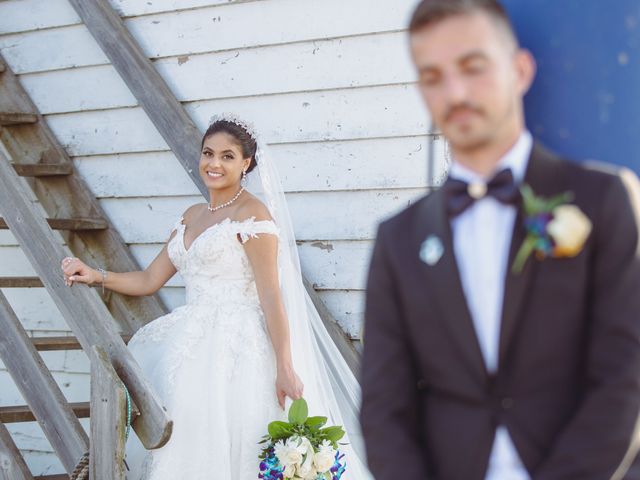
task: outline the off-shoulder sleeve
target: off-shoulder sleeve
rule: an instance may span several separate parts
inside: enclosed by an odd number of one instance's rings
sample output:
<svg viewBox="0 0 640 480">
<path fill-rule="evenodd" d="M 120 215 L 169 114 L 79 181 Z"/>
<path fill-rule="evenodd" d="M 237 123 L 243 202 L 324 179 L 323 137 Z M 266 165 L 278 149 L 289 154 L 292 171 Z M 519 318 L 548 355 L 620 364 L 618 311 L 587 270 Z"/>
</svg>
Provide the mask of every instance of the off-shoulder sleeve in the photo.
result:
<svg viewBox="0 0 640 480">
<path fill-rule="evenodd" d="M 254 216 L 239 224 L 238 233 L 243 244 L 252 238 L 259 238 L 259 235 L 264 234 L 269 234 L 279 236 L 279 230 L 273 221 L 269 220 L 256 221 Z"/>
<path fill-rule="evenodd" d="M 171 236 L 175 230 L 177 233 L 180 229 L 184 227 L 184 216 L 181 216 L 175 223 L 171 228 L 169 233 L 170 233 Z"/>
</svg>

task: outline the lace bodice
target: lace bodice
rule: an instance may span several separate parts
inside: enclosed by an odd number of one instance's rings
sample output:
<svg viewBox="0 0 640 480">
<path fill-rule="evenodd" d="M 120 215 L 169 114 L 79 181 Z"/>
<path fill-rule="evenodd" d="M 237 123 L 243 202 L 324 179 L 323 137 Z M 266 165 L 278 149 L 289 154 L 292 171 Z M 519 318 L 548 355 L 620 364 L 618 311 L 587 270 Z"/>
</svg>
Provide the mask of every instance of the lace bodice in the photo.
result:
<svg viewBox="0 0 640 480">
<path fill-rule="evenodd" d="M 269 234 L 278 235 L 278 229 L 272 221 L 256 221 L 254 216 L 242 221 L 235 221 L 228 218 L 219 223 L 212 225 L 195 238 L 187 250 L 184 239 L 185 227 L 182 217 L 175 226 L 176 234 L 168 244 L 168 254 L 172 262 L 183 278 L 186 286 L 186 305 L 201 304 L 237 303 L 247 305 L 259 305 L 259 301 L 252 268 L 243 246 L 250 238 L 256 238 L 261 234 Z"/>
</svg>

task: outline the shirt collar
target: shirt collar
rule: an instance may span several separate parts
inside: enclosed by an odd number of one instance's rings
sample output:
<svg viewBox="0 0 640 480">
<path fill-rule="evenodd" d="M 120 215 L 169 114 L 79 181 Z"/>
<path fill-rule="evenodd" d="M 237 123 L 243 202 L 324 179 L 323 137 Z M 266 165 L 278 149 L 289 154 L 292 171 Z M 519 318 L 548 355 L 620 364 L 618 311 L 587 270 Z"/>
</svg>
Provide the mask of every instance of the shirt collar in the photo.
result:
<svg viewBox="0 0 640 480">
<path fill-rule="evenodd" d="M 533 144 L 532 136 L 528 130 L 523 131 L 515 145 L 500 159 L 493 173 L 509 168 L 512 170 L 516 184 L 523 183 Z M 468 182 L 479 181 L 489 181 L 478 173 L 473 171 L 457 162 L 453 159 L 449 174 L 450 177 Z M 491 178 L 493 174 L 488 177 Z"/>
</svg>

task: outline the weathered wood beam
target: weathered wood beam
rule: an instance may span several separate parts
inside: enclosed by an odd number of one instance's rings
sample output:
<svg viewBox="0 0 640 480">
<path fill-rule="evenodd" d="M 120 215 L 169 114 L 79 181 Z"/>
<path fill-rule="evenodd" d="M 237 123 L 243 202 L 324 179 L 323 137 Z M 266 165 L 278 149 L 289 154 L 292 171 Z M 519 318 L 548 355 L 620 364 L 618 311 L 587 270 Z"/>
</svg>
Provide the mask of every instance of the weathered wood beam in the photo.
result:
<svg viewBox="0 0 640 480">
<path fill-rule="evenodd" d="M 107 0 L 69 0 L 93 36 L 167 143 L 203 196 L 208 199 L 208 192 L 197 172 L 200 153 L 201 133 L 127 29 L 122 20 L 112 8 Z M 319 308 L 325 326 L 332 336 L 339 350 L 357 377 L 359 373 L 360 355 L 344 333 L 340 334 L 335 329 L 337 323 L 326 307 Z M 317 307 L 324 304 L 309 282 L 305 280 L 305 286 L 309 295 Z"/>
<path fill-rule="evenodd" d="M 35 164 L 13 164 L 13 166 L 19 176 L 24 177 L 41 177 L 64 176 L 71 175 L 73 171 L 72 165 L 67 163 L 59 164 L 33 163 Z"/>
<path fill-rule="evenodd" d="M 187 173 L 203 194 L 209 195 L 199 175 L 199 166 L 201 133 L 139 46 L 118 15 L 106 0 L 69 0 L 84 23 L 149 117 L 185 169 Z"/>
<path fill-rule="evenodd" d="M 72 336 L 59 336 L 55 337 L 29 337 L 37 351 L 59 351 L 82 350 L 82 347 L 77 339 Z M 125 344 L 131 339 L 131 335 L 121 335 L 122 338 Z"/>
<path fill-rule="evenodd" d="M 38 277 L 0 277 L 0 288 L 39 288 L 44 286 L 40 278 Z"/>
<path fill-rule="evenodd" d="M 102 219 L 82 218 L 67 218 L 65 219 L 47 219 L 47 222 L 52 229 L 57 230 L 76 231 L 99 230 L 104 230 L 108 228 L 108 224 L 106 220 Z M 10 229 L 4 219 L 0 217 L 0 229 Z"/>
<path fill-rule="evenodd" d="M 125 480 L 125 475 L 124 461 L 125 449 L 126 411 L 127 406 L 125 389 L 111 364 L 105 351 L 100 347 L 94 346 L 91 358 L 91 395 L 92 415 L 90 425 L 91 435 L 90 460 L 90 478 L 98 479 Z"/>
<path fill-rule="evenodd" d="M 0 407 L 0 423 L 21 423 L 38 421 L 28 405 L 17 405 L 15 406 L 4 406 Z M 79 419 L 84 418 L 90 418 L 91 414 L 91 409 L 90 402 L 70 402 L 68 404 L 74 413 L 75 417 Z M 132 418 L 137 418 L 140 414 L 140 412 L 135 404 L 132 404 Z"/>
<path fill-rule="evenodd" d="M 38 353 L 4 295 L 0 292 L 0 351 L 0 357 L 49 441 L 68 473 L 72 473 L 78 462 L 89 447 L 89 438 L 72 410 L 69 406 L 62 392 L 41 357 Z"/>
<path fill-rule="evenodd" d="M 98 201 L 87 185 L 77 173 L 67 153 L 58 142 L 42 116 L 38 114 L 39 121 L 35 124 L 0 128 L 0 140 L 15 168 L 22 164 L 30 165 L 39 163 L 62 165 L 73 174 L 65 176 L 40 176 L 30 179 L 28 183 L 47 215 L 53 218 L 103 218 L 109 223 L 109 228 L 100 230 L 61 231 L 62 236 L 75 256 L 92 265 L 98 265 L 113 271 L 129 271 L 141 269 L 118 232 L 109 221 Z M 165 314 L 166 310 L 158 295 L 135 297 L 110 292 L 106 300 L 110 310 L 125 332 L 132 333 L 149 321 Z M 8 66 L 0 78 L 0 111 L 39 112 L 12 71 Z"/>
<path fill-rule="evenodd" d="M 15 444 L 9 432 L 3 423 L 0 422 L 0 480 L 34 480 L 19 450 Z"/>
<path fill-rule="evenodd" d="M 33 412 L 28 405 L 18 405 L 16 406 L 6 406 L 0 407 L 0 422 L 8 424 L 9 423 L 15 423 L 32 422 L 37 420 Z M 73 403 L 68 403 L 76 418 L 89 418 L 90 414 L 90 402 L 77 402 Z"/>
<path fill-rule="evenodd" d="M 330 320 L 324 322 L 326 329 L 353 373 L 359 379 L 360 352 L 359 354 L 344 331 L 331 317 L 331 315 L 326 306 L 317 294 L 309 295 L 321 318 Z M 303 282 L 307 291 L 315 291 L 306 278 L 304 278 Z"/>
<path fill-rule="evenodd" d="M 13 126 L 27 124 L 32 124 L 38 122 L 38 116 L 34 114 L 29 113 L 13 112 L 0 112 L 0 126 L 6 127 L 7 126 Z"/>
<path fill-rule="evenodd" d="M 167 442 L 172 430 L 172 423 L 168 418 L 166 412 L 138 364 L 126 347 L 117 330 L 117 325 L 96 291 L 84 285 L 75 284 L 72 289 L 63 284 L 60 274 L 60 262 L 67 254 L 44 219 L 39 215 L 26 192 L 22 190 L 19 178 L 4 154 L 0 151 L 0 212 L 8 224 L 34 269 L 42 280 L 48 292 L 85 351 L 90 351 L 94 345 L 101 346 L 108 353 L 118 375 L 126 384 L 134 401 L 142 413 L 134 424 L 138 436 L 147 449 L 159 448 Z"/>
<path fill-rule="evenodd" d="M 0 277 L 0 288 L 39 288 L 44 287 L 42 280 L 38 277 L 22 276 L 17 277 Z M 123 338 L 128 338 L 132 335 L 126 334 L 128 335 L 123 335 Z M 91 286 L 99 289 L 101 287 L 99 285 Z M 60 277 L 60 282 L 63 283 L 62 276 Z"/>
</svg>

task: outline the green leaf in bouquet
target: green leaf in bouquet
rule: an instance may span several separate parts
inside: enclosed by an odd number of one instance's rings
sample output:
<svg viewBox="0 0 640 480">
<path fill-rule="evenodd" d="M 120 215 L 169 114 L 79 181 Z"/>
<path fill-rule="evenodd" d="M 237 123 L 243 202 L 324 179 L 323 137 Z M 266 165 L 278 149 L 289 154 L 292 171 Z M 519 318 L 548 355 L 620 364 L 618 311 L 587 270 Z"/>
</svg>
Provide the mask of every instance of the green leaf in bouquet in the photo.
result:
<svg viewBox="0 0 640 480">
<path fill-rule="evenodd" d="M 288 418 L 290 423 L 298 425 L 303 425 L 308 417 L 308 406 L 306 401 L 302 398 L 294 400 L 289 410 Z"/>
<path fill-rule="evenodd" d="M 339 441 L 340 439 L 344 437 L 345 433 L 344 429 L 340 426 L 332 426 L 322 430 L 323 435 L 330 441 L 334 443 Z"/>
<path fill-rule="evenodd" d="M 274 439 L 278 439 L 286 437 L 290 435 L 291 431 L 291 426 L 286 422 L 278 421 L 274 421 L 269 424 L 268 429 L 269 435 Z"/>
<path fill-rule="evenodd" d="M 304 424 L 313 429 L 318 429 L 324 426 L 328 420 L 327 417 L 317 416 L 313 416 L 315 417 L 309 417 Z"/>
</svg>

